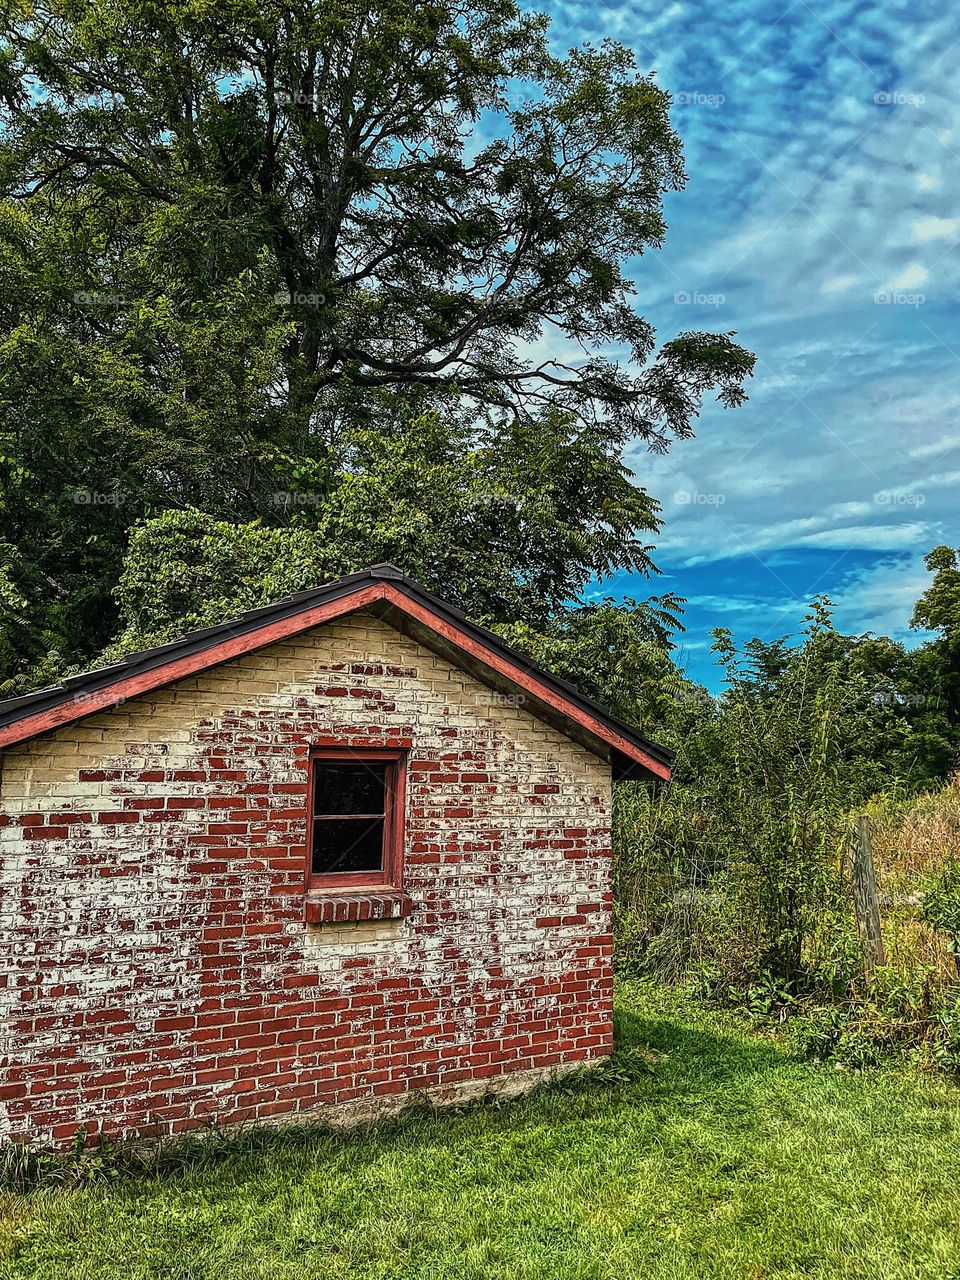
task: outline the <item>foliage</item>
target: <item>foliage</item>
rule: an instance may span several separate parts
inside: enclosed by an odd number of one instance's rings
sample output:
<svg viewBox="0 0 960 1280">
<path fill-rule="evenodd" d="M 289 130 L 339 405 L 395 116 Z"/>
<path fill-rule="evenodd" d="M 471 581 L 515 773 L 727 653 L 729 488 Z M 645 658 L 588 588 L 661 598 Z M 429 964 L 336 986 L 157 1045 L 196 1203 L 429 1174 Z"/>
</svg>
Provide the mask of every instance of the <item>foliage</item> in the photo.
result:
<svg viewBox="0 0 960 1280">
<path fill-rule="evenodd" d="M 765 970 L 787 981 L 798 977 L 812 924 L 840 893 L 840 856 L 848 809 L 858 790 L 869 787 L 873 759 L 862 751 L 890 710 L 873 698 L 873 688 L 861 672 L 823 656 L 824 638 L 832 633 L 828 606 L 818 601 L 808 622 L 806 641 L 799 649 L 753 641 L 738 653 L 728 632 L 717 631 L 715 648 L 726 674 L 727 688 L 718 703 L 703 708 L 682 742 L 674 787 L 653 798 L 636 788 L 625 793 L 618 807 L 620 903 L 646 912 L 650 962 L 660 975 L 677 977 L 691 961 L 716 963 L 733 981 Z"/>
<path fill-rule="evenodd" d="M 925 893 L 922 908 L 922 918 L 945 934 L 956 944 L 960 939 L 960 858 L 947 863 L 932 880 Z"/>
<path fill-rule="evenodd" d="M 605 707 L 628 722 L 647 727 L 666 725 L 672 694 L 676 689 L 693 687 L 675 669 L 670 656 L 673 630 L 681 628 L 677 616 L 683 601 L 669 594 L 640 603 L 628 598 L 619 603 L 611 600 L 556 611 L 539 629 L 527 623 L 515 622 L 497 627 L 506 641 L 585 693 L 602 702 Z"/>
<path fill-rule="evenodd" d="M 928 570 L 934 574 L 934 581 L 921 596 L 914 609 L 912 625 L 917 628 L 940 631 L 947 640 L 960 640 L 960 551 L 942 545 L 933 549 L 925 558 L 925 564 Z"/>
<path fill-rule="evenodd" d="M 19 580 L 25 569 L 23 558 L 17 548 L 8 544 L 0 547 L 0 671 L 10 673 L 6 680 L 0 675 L 0 698 L 13 696 L 22 691 L 21 680 L 24 671 L 29 672 L 29 684 L 52 683 L 61 664 L 57 631 L 56 609 L 38 620 L 33 614 L 27 592 L 21 587 Z"/>
<path fill-rule="evenodd" d="M 62 1153 L 43 1146 L 7 1140 L 0 1145 L 0 1190 L 22 1191 L 42 1187 L 78 1187 L 92 1185 L 118 1177 L 121 1169 L 120 1147 L 105 1135 L 100 1134 L 95 1142 L 89 1142 L 87 1130 L 82 1126 L 76 1130 L 69 1151 Z"/>
<path fill-rule="evenodd" d="M 937 546 L 925 558 L 926 567 L 934 575 L 933 580 L 917 602 L 911 622 L 912 627 L 938 632 L 934 639 L 924 645 L 920 651 L 926 669 L 928 693 L 935 693 L 945 712 L 945 716 L 953 731 L 951 738 L 955 761 L 960 745 L 960 606 L 960 551 L 944 546 Z"/>
<path fill-rule="evenodd" d="M 790 1030 L 800 1052 L 814 1059 L 833 1062 L 857 1069 L 879 1065 L 893 1053 L 906 1054 L 932 1034 L 937 1024 L 930 1018 L 929 990 L 905 987 L 895 982 L 891 988 L 880 987 L 868 997 L 826 1004 L 810 1000 L 795 1010 L 790 1022 Z"/>
<path fill-rule="evenodd" d="M 848 963 L 832 985 L 824 984 L 821 963 L 811 963 L 809 997 L 792 1022 L 802 1046 L 812 1053 L 857 1066 L 890 1053 L 910 1056 L 922 1065 L 955 1071 L 960 1065 L 960 991 L 958 987 L 957 932 L 960 921 L 960 879 L 956 854 L 960 823 L 960 779 L 954 779 L 942 788 L 916 795 L 891 793 L 880 797 L 869 806 L 886 962 L 867 982 L 860 963 Z M 842 917 L 820 921 L 812 948 L 812 959 L 840 935 L 845 923 L 850 936 L 849 909 Z M 849 961 L 860 960 L 855 947 Z"/>
<path fill-rule="evenodd" d="M 788 977 L 767 963 L 738 928 L 745 899 L 739 881 L 722 865 L 694 891 L 689 888 L 689 868 L 682 857 L 671 867 L 657 853 L 685 828 L 685 814 L 666 792 L 638 806 L 636 793 L 627 795 L 620 861 L 625 889 L 618 910 L 620 971 L 657 974 L 678 983 L 708 1005 L 744 1011 L 760 1024 L 785 1025 L 800 1054 L 857 1069 L 895 1057 L 929 1068 L 960 1071 L 960 994 L 956 931 L 960 922 L 960 882 L 956 852 L 960 831 L 960 777 L 940 788 L 918 794 L 892 789 L 864 807 L 871 824 L 886 962 L 867 978 L 845 875 L 839 869 L 835 884 L 806 924 L 799 970 Z M 633 855 L 641 837 L 650 841 L 641 854 L 649 863 L 645 878 L 623 857 Z M 659 804 L 657 832 L 648 809 Z"/>
<path fill-rule="evenodd" d="M 335 576 L 315 534 L 309 530 L 264 528 L 259 522 L 238 526 L 195 511 L 171 511 L 133 530 L 117 591 L 125 629 L 106 655 L 109 659 L 126 651 L 169 640 L 188 630 L 220 622 L 246 609 L 258 607 Z"/>
<path fill-rule="evenodd" d="M 953 857 L 931 879 L 924 894 L 920 914 L 921 918 L 945 935 L 950 941 L 958 971 L 960 976 L 960 858 Z"/>
<path fill-rule="evenodd" d="M 852 1019 L 867 1018 L 862 959 L 851 911 L 845 852 L 850 817 L 884 796 L 887 810 L 875 810 L 885 823 L 905 821 L 920 787 L 938 782 L 954 760 L 958 729 L 938 694 L 928 645 L 912 653 L 884 637 L 841 635 L 833 626 L 829 601 L 817 600 L 800 645 L 752 640 L 738 650 L 728 631 L 716 631 L 715 649 L 727 682 L 721 698 L 710 701 L 690 689 L 672 705 L 660 702 L 658 732 L 678 747 L 674 784 L 655 793 L 631 783 L 618 788 L 614 817 L 620 966 L 672 981 L 695 981 L 707 996 L 779 1016 L 799 1000 L 853 1004 Z M 916 947 L 930 948 L 927 938 L 910 939 L 907 920 L 896 935 L 916 963 L 898 955 L 904 982 L 922 981 L 931 965 Z M 938 847 L 956 838 L 944 803 L 936 814 Z M 890 892 L 916 896 L 919 887 L 890 879 Z M 876 1019 L 882 1022 L 897 1002 L 885 996 Z M 919 1039 L 930 1032 L 928 1010 Z M 909 1025 L 914 1016 L 907 1007 L 901 1020 Z"/>
<path fill-rule="evenodd" d="M 391 561 L 477 619 L 514 625 L 512 636 L 535 647 L 535 626 L 543 627 L 558 656 L 563 643 L 604 646 L 610 657 L 630 633 L 634 641 L 616 657 L 622 686 L 638 680 L 631 664 L 642 660 L 648 679 L 670 667 L 664 651 L 679 603 L 673 596 L 622 611 L 613 606 L 567 611 L 562 606 L 584 588 L 591 571 L 611 571 L 644 554 L 633 537 L 637 526 L 654 524 L 656 505 L 620 472 L 609 468 L 587 433 L 540 432 L 518 425 L 504 433 L 496 450 L 480 443 L 465 429 L 459 436 L 432 411 L 420 415 L 395 434 L 356 432 L 340 467 L 323 475 L 323 490 L 303 486 L 280 495 L 293 509 L 288 527 L 276 528 L 258 521 L 238 525 L 195 510 L 167 512 L 133 529 L 116 592 L 125 629 L 110 655 L 170 638 L 192 627 L 212 623 L 377 562 Z"/>
<path fill-rule="evenodd" d="M 119 0 L 39 6 L 9 12 L 4 94 L 9 122 L 6 183 L 26 214 L 81 224 L 92 244 L 81 264 L 89 273 L 88 290 L 106 285 L 123 299 L 100 328 L 108 339 L 148 305 L 147 332 L 170 339 L 184 303 L 196 302 L 207 324 L 212 296 L 246 278 L 261 309 L 285 290 L 273 314 L 288 330 L 278 351 L 286 399 L 308 423 L 311 410 L 330 388 L 450 387 L 491 409 L 546 401 L 591 421 L 610 414 L 631 434 L 684 432 L 697 396 L 714 384 L 734 404 L 751 359 L 724 339 L 688 333 L 666 345 L 648 371 L 632 376 L 595 353 L 581 366 L 537 365 L 517 355 L 516 344 L 547 322 L 590 354 L 603 344 L 622 343 L 642 366 L 653 352 L 653 331 L 635 312 L 622 264 L 663 241 L 662 196 L 684 183 L 679 143 L 669 124 L 667 94 L 638 73 L 630 51 L 610 43 L 556 57 L 549 51 L 545 20 L 508 2 L 411 7 L 388 0 L 322 6 L 308 2 L 160 7 Z M 481 119 L 489 142 L 475 141 Z"/>
<path fill-rule="evenodd" d="M 0 68 L 0 539 L 19 548 L 10 587 L 38 628 L 4 670 L 25 681 L 39 653 L 60 652 L 66 664 L 89 660 L 117 630 L 112 600 L 130 527 L 170 510 L 198 510 L 218 522 L 341 529 L 355 506 L 396 503 L 393 528 L 363 530 L 360 543 L 385 541 L 405 569 L 456 559 L 453 543 L 465 519 L 463 563 L 495 562 L 493 576 L 523 579 L 529 518 L 534 556 L 554 551 L 514 593 L 541 606 L 590 575 L 649 565 L 636 531 L 653 529 L 654 503 L 630 487 L 621 456 L 636 439 L 658 448 L 688 433 L 707 393 L 736 406 L 754 359 L 726 334 L 683 333 L 658 347 L 625 270 L 664 239 L 663 196 L 684 184 L 680 145 L 668 119 L 669 96 L 615 43 L 551 53 L 546 20 L 505 0 L 484 4 L 293 0 L 159 5 L 132 0 L 5 5 Z M 434 517 L 446 484 L 466 495 L 484 449 L 504 456 L 496 475 L 504 505 L 452 510 L 444 530 Z M 395 438 L 429 409 L 443 422 L 408 444 Z M 576 356 L 543 361 L 535 352 L 539 338 Z M 312 507 L 281 497 L 307 491 Z"/>
</svg>

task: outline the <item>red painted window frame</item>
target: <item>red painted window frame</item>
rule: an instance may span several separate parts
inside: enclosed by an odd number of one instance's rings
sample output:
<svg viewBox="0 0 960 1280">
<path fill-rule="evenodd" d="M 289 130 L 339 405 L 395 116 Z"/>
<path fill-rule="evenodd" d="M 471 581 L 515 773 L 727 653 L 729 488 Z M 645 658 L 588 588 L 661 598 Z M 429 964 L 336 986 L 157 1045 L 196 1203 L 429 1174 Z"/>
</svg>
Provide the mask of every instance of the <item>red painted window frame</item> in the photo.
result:
<svg viewBox="0 0 960 1280">
<path fill-rule="evenodd" d="M 312 747 L 308 756 L 307 827 L 305 870 L 307 891 L 355 890 L 366 887 L 374 889 L 402 888 L 407 750 L 357 747 Z M 384 762 L 388 765 L 385 783 L 385 813 L 382 868 L 380 872 L 339 872 L 313 874 L 314 791 L 317 763 L 356 762 Z"/>
</svg>

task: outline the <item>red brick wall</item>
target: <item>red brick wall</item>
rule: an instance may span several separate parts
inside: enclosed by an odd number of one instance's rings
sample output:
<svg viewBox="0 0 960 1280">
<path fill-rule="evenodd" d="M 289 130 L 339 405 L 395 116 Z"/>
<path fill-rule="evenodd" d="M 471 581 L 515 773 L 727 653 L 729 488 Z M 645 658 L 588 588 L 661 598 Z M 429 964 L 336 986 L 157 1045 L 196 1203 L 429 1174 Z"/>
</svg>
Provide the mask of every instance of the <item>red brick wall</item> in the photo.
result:
<svg viewBox="0 0 960 1280">
<path fill-rule="evenodd" d="M 477 1082 L 597 1058 L 611 1048 L 610 768 L 595 756 L 382 623 L 359 614 L 95 716 L 4 753 L 0 843 L 0 1134 L 65 1140 L 80 1123 L 109 1132 L 174 1132 L 213 1120 L 265 1119 L 287 1112 L 426 1090 L 457 1096 Z M 316 927 L 303 921 L 307 748 L 320 739 L 354 745 L 409 744 L 405 839 L 405 887 L 415 905 L 405 920 Z"/>
</svg>

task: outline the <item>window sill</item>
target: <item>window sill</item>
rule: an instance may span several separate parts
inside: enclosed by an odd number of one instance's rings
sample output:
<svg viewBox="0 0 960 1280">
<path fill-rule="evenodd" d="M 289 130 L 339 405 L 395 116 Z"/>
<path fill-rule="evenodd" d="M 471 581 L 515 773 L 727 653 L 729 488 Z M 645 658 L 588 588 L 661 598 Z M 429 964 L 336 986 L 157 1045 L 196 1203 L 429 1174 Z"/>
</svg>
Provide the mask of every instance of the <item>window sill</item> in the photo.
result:
<svg viewBox="0 0 960 1280">
<path fill-rule="evenodd" d="M 412 901 L 404 891 L 386 886 L 372 886 L 366 890 L 360 887 L 337 891 L 313 890 L 308 892 L 304 901 L 304 916 L 306 923 L 314 925 L 370 921 L 396 920 L 407 916 L 413 908 Z"/>
</svg>

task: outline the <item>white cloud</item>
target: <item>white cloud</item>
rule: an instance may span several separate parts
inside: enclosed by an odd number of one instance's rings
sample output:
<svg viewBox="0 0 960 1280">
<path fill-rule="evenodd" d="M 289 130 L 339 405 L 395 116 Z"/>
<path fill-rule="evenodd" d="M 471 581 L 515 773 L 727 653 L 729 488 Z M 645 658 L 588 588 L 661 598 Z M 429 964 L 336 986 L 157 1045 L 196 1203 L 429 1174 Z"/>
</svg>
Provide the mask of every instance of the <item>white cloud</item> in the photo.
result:
<svg viewBox="0 0 960 1280">
<path fill-rule="evenodd" d="M 801 545 L 842 550 L 854 549 L 867 550 L 891 550 L 910 549 L 929 537 L 927 525 L 917 522 L 896 525 L 876 525 L 836 528 L 808 535 L 799 539 Z"/>
<path fill-rule="evenodd" d="M 908 450 L 909 456 L 916 458 L 927 458 L 960 447 L 960 434 L 951 434 L 924 444 L 916 446 Z"/>
<path fill-rule="evenodd" d="M 728 613 L 736 611 L 753 612 L 762 611 L 769 607 L 778 607 L 752 597 L 739 595 L 710 595 L 698 594 L 697 599 L 698 606 L 715 610 L 720 613 Z M 785 605 L 790 606 L 796 602 L 787 601 Z"/>
<path fill-rule="evenodd" d="M 845 292 L 858 282 L 859 278 L 856 274 L 848 273 L 827 279 L 821 286 L 821 292 L 826 293 L 832 293 Z"/>
<path fill-rule="evenodd" d="M 885 291 L 892 291 L 916 289 L 927 281 L 929 274 L 928 270 L 920 263 L 912 262 L 891 279 L 885 287 Z"/>
<path fill-rule="evenodd" d="M 933 173 L 921 172 L 916 175 L 915 182 L 918 190 L 929 191 L 937 190 L 941 184 L 941 177 L 939 173 Z"/>
<path fill-rule="evenodd" d="M 865 501 L 852 501 L 832 504 L 827 510 L 826 516 L 839 519 L 848 517 L 868 515 L 873 514 L 873 509 L 870 503 Z"/>
<path fill-rule="evenodd" d="M 919 555 L 882 561 L 849 577 L 836 598 L 835 624 L 841 631 L 857 633 L 867 630 L 903 639 L 917 635 L 908 626 L 916 601 L 930 583 L 930 577 Z"/>
<path fill-rule="evenodd" d="M 911 229 L 915 240 L 923 242 L 954 237 L 957 233 L 960 223 L 957 219 L 932 216 L 927 216 L 912 222 Z"/>
</svg>

